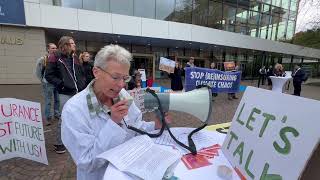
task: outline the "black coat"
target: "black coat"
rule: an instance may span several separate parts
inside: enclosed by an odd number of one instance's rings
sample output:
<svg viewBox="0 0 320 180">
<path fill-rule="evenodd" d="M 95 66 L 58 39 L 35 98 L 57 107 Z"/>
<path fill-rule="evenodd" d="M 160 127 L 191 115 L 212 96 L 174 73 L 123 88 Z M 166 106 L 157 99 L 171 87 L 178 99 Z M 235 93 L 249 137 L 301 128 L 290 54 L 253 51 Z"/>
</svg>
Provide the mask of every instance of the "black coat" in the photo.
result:
<svg viewBox="0 0 320 180">
<path fill-rule="evenodd" d="M 179 68 L 175 68 L 174 71 L 174 73 L 169 74 L 169 76 L 171 79 L 171 89 L 175 91 L 178 90 L 178 91 L 183 89 L 182 78 L 184 71 L 183 69 Z"/>
<path fill-rule="evenodd" d="M 91 63 L 89 62 L 83 62 L 82 67 L 83 65 L 83 69 L 84 75 L 86 79 L 85 84 L 88 85 L 94 77 L 92 70 L 93 67 Z"/>
<path fill-rule="evenodd" d="M 293 79 L 293 83 L 296 84 L 301 84 L 305 77 L 305 73 L 303 69 L 299 69 L 299 70 L 294 73 L 296 74 L 292 74 Z"/>
<path fill-rule="evenodd" d="M 48 60 L 48 64 L 46 70 L 45 77 L 47 81 L 55 86 L 60 94 L 71 95 L 73 95 L 82 90 L 86 87 L 85 80 L 85 78 L 83 74 L 83 70 L 82 65 L 81 65 L 77 56 L 69 57 L 65 55 L 60 53 L 56 53 L 56 54 L 50 56 Z M 73 67 L 69 68 L 67 67 L 69 66 L 67 61 L 73 61 L 69 64 Z"/>
</svg>

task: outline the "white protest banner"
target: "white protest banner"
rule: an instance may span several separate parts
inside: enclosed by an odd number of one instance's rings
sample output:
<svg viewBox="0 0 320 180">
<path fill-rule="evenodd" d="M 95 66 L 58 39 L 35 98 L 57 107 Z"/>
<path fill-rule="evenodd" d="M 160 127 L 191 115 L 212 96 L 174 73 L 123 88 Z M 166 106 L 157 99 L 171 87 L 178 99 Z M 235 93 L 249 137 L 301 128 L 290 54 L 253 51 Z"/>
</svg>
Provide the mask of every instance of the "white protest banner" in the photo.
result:
<svg viewBox="0 0 320 180">
<path fill-rule="evenodd" d="M 19 157 L 24 158 L 46 164 L 48 165 L 47 155 L 46 154 L 45 142 L 43 130 L 43 125 L 41 113 L 41 108 L 39 103 L 22 100 L 11 98 L 0 98 L 0 161 L 11 158 L 15 157 Z"/>
<path fill-rule="evenodd" d="M 243 96 L 234 117 L 229 131 L 222 148 L 223 152 L 234 168 L 239 170 L 247 179 L 274 180 L 291 180 L 298 179 L 314 149 L 319 142 L 320 134 L 319 128 L 320 124 L 319 117 L 320 101 L 313 100 L 304 98 L 257 88 L 247 87 Z"/>
<path fill-rule="evenodd" d="M 165 71 L 169 73 L 174 73 L 175 63 L 175 61 L 162 57 L 160 57 L 159 70 Z"/>
</svg>

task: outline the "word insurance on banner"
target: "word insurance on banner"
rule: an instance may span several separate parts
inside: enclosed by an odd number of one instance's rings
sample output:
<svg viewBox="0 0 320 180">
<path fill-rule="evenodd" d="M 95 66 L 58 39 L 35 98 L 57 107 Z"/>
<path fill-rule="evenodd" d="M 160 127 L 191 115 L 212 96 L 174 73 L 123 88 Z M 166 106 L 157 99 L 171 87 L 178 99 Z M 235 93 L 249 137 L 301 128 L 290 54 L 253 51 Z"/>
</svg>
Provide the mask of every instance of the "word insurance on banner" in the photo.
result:
<svg viewBox="0 0 320 180">
<path fill-rule="evenodd" d="M 319 142 L 320 133 L 319 128 L 320 124 L 319 117 L 320 101 L 313 100 L 285 94 L 252 87 L 247 87 L 235 114 L 233 118 L 231 126 L 224 141 L 222 149 L 224 154 L 235 169 L 239 170 L 247 179 L 274 180 L 288 180 L 299 179 L 308 161 Z"/>
<path fill-rule="evenodd" d="M 159 70 L 160 70 L 170 73 L 174 73 L 175 63 L 175 61 L 162 57 L 160 57 Z"/>
<path fill-rule="evenodd" d="M 20 157 L 39 162 L 48 165 L 48 162 L 46 152 L 44 135 L 43 130 L 43 124 L 42 120 L 40 103 L 33 102 L 11 98 L 0 98 L 0 161 L 16 157 Z"/>
<path fill-rule="evenodd" d="M 196 68 L 186 68 L 185 73 L 185 90 L 188 91 L 195 89 L 198 86 L 206 85 L 211 87 L 212 92 L 223 92 L 234 93 L 239 91 L 240 84 L 241 78 L 241 73 L 240 71 L 234 72 L 225 72 L 218 70 L 214 69 L 202 68 L 194 67 Z"/>
</svg>

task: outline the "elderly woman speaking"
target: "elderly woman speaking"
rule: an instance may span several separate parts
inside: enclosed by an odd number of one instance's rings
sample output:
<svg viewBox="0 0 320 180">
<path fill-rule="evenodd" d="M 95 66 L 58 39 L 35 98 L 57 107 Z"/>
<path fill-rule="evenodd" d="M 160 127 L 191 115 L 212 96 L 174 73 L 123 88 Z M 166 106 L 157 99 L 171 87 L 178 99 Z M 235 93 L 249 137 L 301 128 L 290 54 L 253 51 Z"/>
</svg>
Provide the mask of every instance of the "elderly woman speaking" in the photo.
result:
<svg viewBox="0 0 320 180">
<path fill-rule="evenodd" d="M 62 112 L 62 139 L 64 144 L 70 153 L 77 166 L 77 179 L 102 179 L 108 163 L 95 158 L 100 154 L 114 147 L 123 143 L 137 134 L 133 131 L 128 129 L 126 125 L 130 125 L 145 131 L 152 131 L 161 127 L 161 123 L 158 119 L 154 122 L 148 122 L 142 121 L 142 113 L 134 103 L 128 104 L 128 100 L 114 101 L 122 93 L 129 93 L 123 89 L 130 80 L 129 74 L 131 55 L 127 50 L 117 45 L 108 45 L 103 48 L 97 53 L 94 64 L 93 71 L 95 79 L 91 81 L 89 85 L 82 91 L 71 98 L 65 105 Z M 167 115 L 166 121 L 170 121 Z"/>
</svg>

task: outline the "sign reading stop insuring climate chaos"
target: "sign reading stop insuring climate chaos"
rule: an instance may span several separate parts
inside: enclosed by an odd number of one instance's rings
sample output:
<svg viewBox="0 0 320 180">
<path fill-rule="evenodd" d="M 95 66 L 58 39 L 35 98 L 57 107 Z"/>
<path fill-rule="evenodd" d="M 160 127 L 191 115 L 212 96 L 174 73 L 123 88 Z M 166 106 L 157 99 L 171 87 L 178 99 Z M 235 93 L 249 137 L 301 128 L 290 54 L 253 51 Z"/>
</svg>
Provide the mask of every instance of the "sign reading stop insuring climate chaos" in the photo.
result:
<svg viewBox="0 0 320 180">
<path fill-rule="evenodd" d="M 212 92 L 221 92 L 234 93 L 239 91 L 239 89 L 241 78 L 241 71 L 231 72 L 225 72 L 218 70 L 214 69 L 202 68 L 195 67 L 193 68 L 187 67 L 189 68 L 185 68 L 185 90 L 188 91 L 192 90 L 199 86 L 207 85 L 211 87 Z"/>
<path fill-rule="evenodd" d="M 46 152 L 44 135 L 43 130 L 43 125 L 41 113 L 40 104 L 38 103 L 22 100 L 11 98 L 0 98 L 0 161 L 11 158 L 18 157 L 24 158 L 36 161 L 41 163 L 48 164 Z"/>
<path fill-rule="evenodd" d="M 222 148 L 224 154 L 234 167 L 242 173 L 247 179 L 274 180 L 289 180 L 298 179 L 314 149 L 319 142 L 320 134 L 319 128 L 320 124 L 318 112 L 320 108 L 320 101 L 313 100 L 257 88 L 251 87 L 247 87 L 235 114 L 233 118 L 232 123 Z"/>
</svg>

